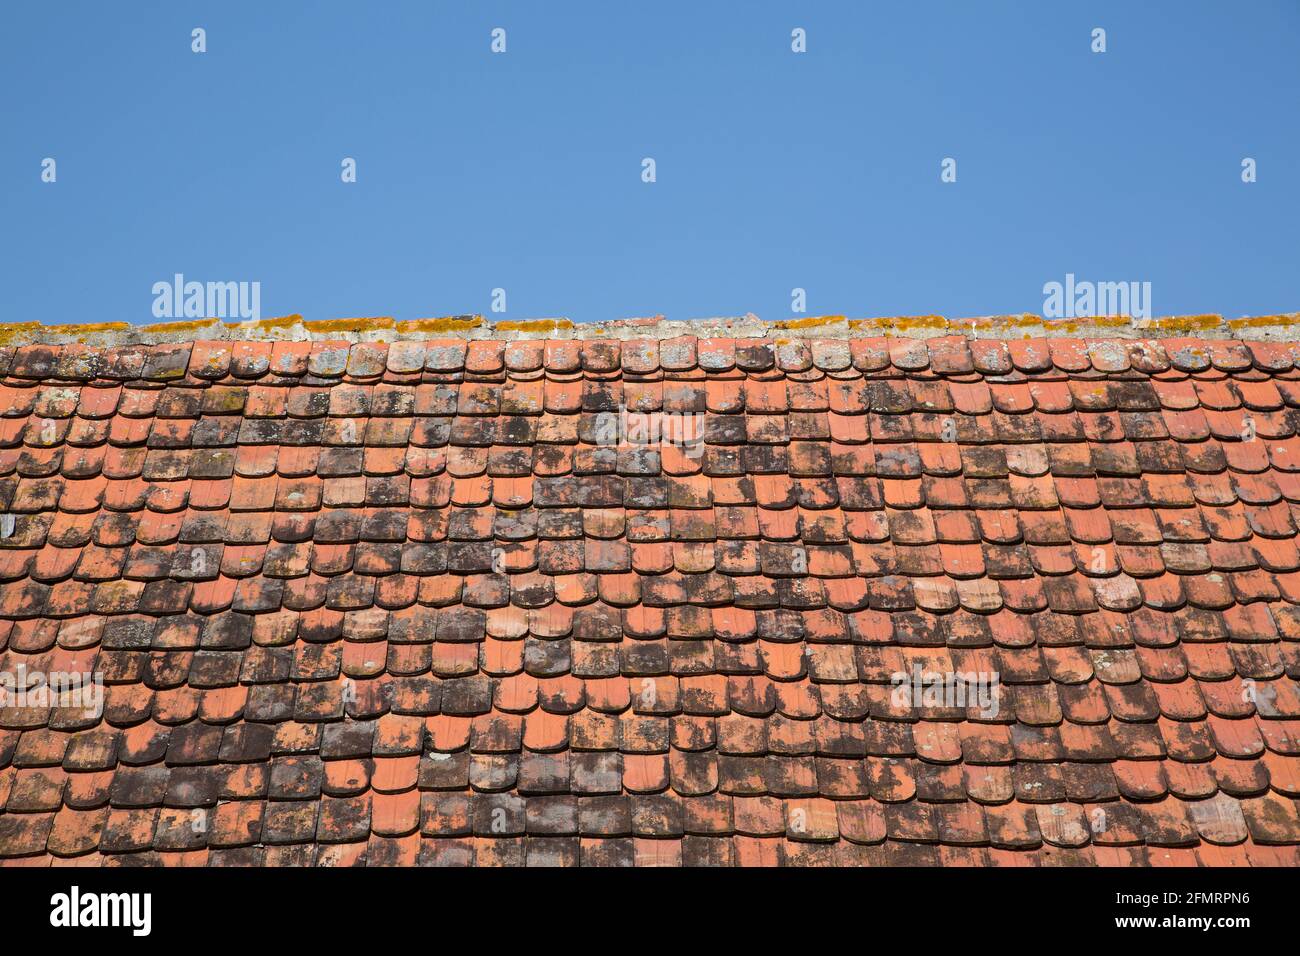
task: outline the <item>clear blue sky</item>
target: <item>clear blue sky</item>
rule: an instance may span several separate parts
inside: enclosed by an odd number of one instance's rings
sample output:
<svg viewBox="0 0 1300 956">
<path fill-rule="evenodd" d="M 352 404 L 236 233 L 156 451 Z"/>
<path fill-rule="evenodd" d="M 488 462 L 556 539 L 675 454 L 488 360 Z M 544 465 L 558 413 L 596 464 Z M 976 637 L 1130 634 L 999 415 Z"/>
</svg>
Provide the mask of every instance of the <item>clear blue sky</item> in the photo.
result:
<svg viewBox="0 0 1300 956">
<path fill-rule="evenodd" d="M 151 321 L 152 284 L 180 272 L 190 279 L 260 281 L 263 315 L 415 317 L 489 311 L 492 288 L 507 289 L 508 319 L 565 315 L 580 321 L 643 315 L 789 317 L 791 288 L 806 288 L 809 314 L 966 316 L 1042 309 L 1042 285 L 1072 272 L 1081 279 L 1150 281 L 1156 314 L 1215 311 L 1231 316 L 1300 310 L 1300 3 L 1284 2 L 1009 3 L 687 2 L 185 2 L 7 3 L 0 13 L 0 229 L 3 235 L 0 321 Z M 507 54 L 489 52 L 491 28 L 507 29 Z M 339 181 L 343 156 L 358 160 L 358 183 Z M 940 183 L 942 158 L 957 158 L 958 182 Z M 1107 29 L 1107 53 L 1090 53 L 1092 27 Z M 208 53 L 191 53 L 190 30 L 207 29 Z M 791 53 L 792 28 L 807 29 L 808 53 Z M 1242 184 L 1240 162 L 1255 157 L 1259 182 Z M 40 182 L 42 158 L 57 159 L 57 183 Z M 641 182 L 641 160 L 656 159 L 658 182 Z"/>
</svg>

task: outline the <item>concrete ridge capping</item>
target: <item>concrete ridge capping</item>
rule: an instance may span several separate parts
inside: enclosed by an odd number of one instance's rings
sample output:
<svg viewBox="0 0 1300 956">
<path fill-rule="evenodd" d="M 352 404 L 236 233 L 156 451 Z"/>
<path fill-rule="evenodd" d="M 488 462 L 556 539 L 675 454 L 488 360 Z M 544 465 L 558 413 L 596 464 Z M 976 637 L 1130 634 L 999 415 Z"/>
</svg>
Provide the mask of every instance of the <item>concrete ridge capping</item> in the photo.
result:
<svg viewBox="0 0 1300 956">
<path fill-rule="evenodd" d="M 38 322 L 0 324 L 0 347 L 37 344 L 54 345 L 80 343 L 98 347 L 202 341 L 344 341 L 348 342 L 417 341 L 452 338 L 471 340 L 603 339 L 620 340 L 642 339 L 661 340 L 682 336 L 769 339 L 811 338 L 844 339 L 879 336 L 920 339 L 954 336 L 982 339 L 1061 337 L 1088 339 L 1186 338 L 1300 341 L 1300 312 L 1228 320 L 1216 314 L 1135 319 L 1125 316 L 1049 320 L 1033 314 L 987 316 L 950 320 L 938 315 L 853 319 L 842 316 L 824 316 L 765 321 L 751 313 L 740 317 L 672 320 L 659 316 L 577 324 L 565 318 L 488 322 L 480 315 L 471 315 L 398 321 L 390 317 L 305 320 L 299 315 L 233 323 L 215 319 L 174 321 L 138 326 L 123 322 L 47 326 Z"/>
</svg>

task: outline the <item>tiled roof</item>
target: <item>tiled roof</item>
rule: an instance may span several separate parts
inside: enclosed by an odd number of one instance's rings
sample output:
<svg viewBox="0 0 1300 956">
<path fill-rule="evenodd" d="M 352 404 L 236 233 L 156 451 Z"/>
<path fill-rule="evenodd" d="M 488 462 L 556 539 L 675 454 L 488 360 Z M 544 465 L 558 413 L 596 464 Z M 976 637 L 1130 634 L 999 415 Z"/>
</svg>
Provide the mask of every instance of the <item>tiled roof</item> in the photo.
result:
<svg viewBox="0 0 1300 956">
<path fill-rule="evenodd" d="M 0 348 L 0 674 L 103 673 L 104 710 L 14 705 L 0 709 L 0 855 L 6 863 L 393 863 L 1300 864 L 1300 344 L 1230 340 L 818 336 L 811 325 L 803 337 L 598 339 L 456 338 L 378 342 L 237 340 L 153 345 L 25 345 Z"/>
</svg>

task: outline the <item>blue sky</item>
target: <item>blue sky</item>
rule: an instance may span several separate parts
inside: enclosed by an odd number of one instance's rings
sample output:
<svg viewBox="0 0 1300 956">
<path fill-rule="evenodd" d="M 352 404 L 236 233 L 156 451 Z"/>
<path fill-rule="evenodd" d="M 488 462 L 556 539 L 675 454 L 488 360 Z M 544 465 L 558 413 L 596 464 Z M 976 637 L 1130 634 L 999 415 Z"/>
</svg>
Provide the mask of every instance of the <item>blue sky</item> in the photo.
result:
<svg viewBox="0 0 1300 956">
<path fill-rule="evenodd" d="M 1216 311 L 1231 316 L 1300 310 L 1300 3 L 1206 3 L 526 2 L 168 2 L 8 4 L 0 14 L 0 231 L 4 264 L 0 321 L 153 321 L 151 285 L 178 272 L 198 281 L 260 281 L 262 315 L 417 317 L 489 311 L 493 288 L 505 288 L 508 319 L 563 315 L 581 321 L 663 313 L 674 319 L 746 313 L 789 318 L 792 288 L 806 288 L 808 314 L 963 316 L 1041 310 L 1048 280 L 1150 281 L 1156 314 Z M 1090 52 L 1090 30 L 1107 29 L 1107 53 Z M 208 53 L 191 53 L 192 28 L 206 28 Z M 489 52 L 492 28 L 506 29 L 507 53 Z M 342 158 L 356 158 L 358 182 L 340 182 Z M 1242 157 L 1257 160 L 1258 182 L 1241 183 Z M 808 53 L 791 53 L 792 28 L 806 29 Z M 957 159 L 957 183 L 939 181 L 944 157 Z M 57 159 L 57 183 L 40 182 L 43 158 Z M 642 158 L 656 159 L 657 182 L 641 182 Z"/>
</svg>

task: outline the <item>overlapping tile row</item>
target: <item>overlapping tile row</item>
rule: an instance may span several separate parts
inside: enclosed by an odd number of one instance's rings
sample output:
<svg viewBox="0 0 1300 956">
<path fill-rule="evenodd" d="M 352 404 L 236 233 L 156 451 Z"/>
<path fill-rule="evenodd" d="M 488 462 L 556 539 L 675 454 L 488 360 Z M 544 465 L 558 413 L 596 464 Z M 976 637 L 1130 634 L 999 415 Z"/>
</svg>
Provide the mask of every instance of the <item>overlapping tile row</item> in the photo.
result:
<svg viewBox="0 0 1300 956">
<path fill-rule="evenodd" d="M 210 864 L 1117 864 L 1294 865 L 1300 861 L 1300 349 L 1289 343 L 936 339 L 684 339 L 657 341 L 222 342 L 109 349 L 33 346 L 0 351 L 0 675 L 103 674 L 103 710 L 10 703 L 0 710 L 0 857 L 6 865 Z M 995 674 L 998 707 L 898 695 L 897 674 Z M 692 440 L 638 444 L 608 426 L 684 419 Z"/>
</svg>

